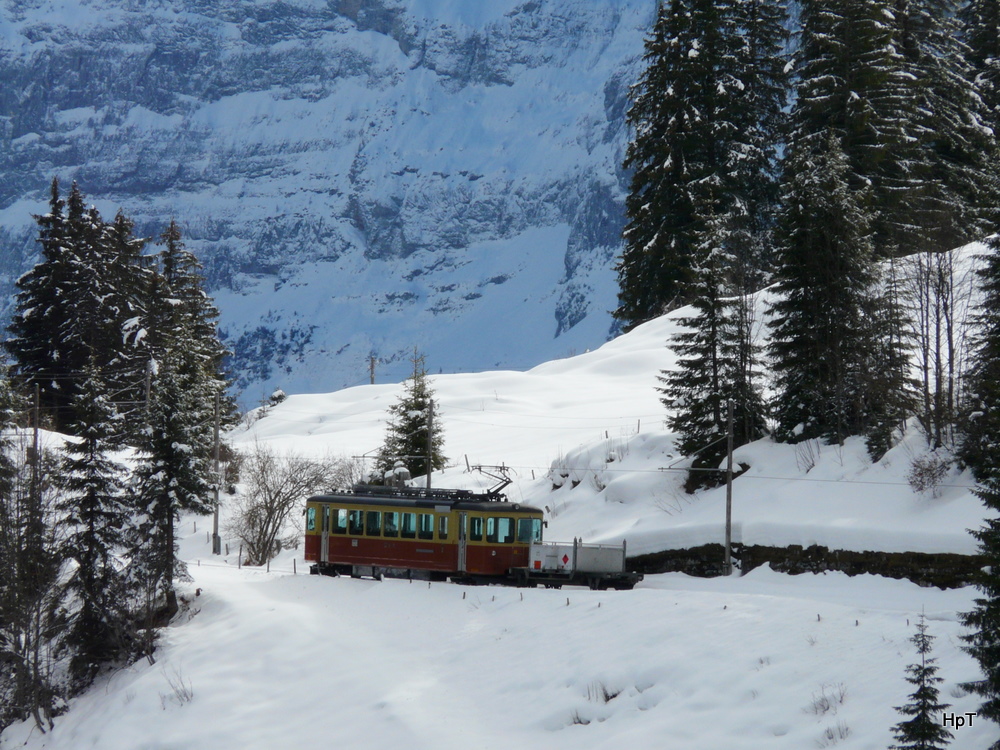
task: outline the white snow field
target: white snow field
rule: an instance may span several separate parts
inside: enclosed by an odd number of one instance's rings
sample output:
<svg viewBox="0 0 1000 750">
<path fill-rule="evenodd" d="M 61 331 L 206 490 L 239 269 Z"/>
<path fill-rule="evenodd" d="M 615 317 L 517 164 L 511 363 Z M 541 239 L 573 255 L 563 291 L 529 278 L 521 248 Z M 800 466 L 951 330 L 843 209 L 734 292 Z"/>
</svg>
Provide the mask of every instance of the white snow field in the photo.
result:
<svg viewBox="0 0 1000 750">
<path fill-rule="evenodd" d="M 11 727 L 0 738 L 0 749 L 61 750 L 277 750 L 306 747 L 410 750 L 605 749 L 747 750 L 808 748 L 885 749 L 911 690 L 903 670 L 918 658 L 910 640 L 920 613 L 926 614 L 942 679 L 941 697 L 966 724 L 953 729 L 955 750 L 979 750 L 1000 736 L 996 726 L 974 715 L 978 701 L 957 686 L 978 677 L 977 664 L 962 651 L 960 613 L 972 608 L 974 589 L 941 590 L 874 576 L 784 575 L 765 568 L 726 578 L 700 579 L 678 574 L 650 575 L 630 592 L 479 587 L 308 576 L 300 551 L 287 550 L 266 570 L 239 568 L 234 544 L 227 556 L 212 557 L 206 535 L 211 519 L 184 518 L 181 550 L 195 580 L 184 587 L 189 609 L 163 632 L 154 665 L 144 661 L 109 675 L 75 701 L 47 735 L 27 723 Z M 724 490 L 684 495 L 678 461 L 655 388 L 658 371 L 674 363 L 666 344 L 682 311 L 638 328 L 598 349 L 526 371 L 432 376 L 451 467 L 432 476 L 434 487 L 487 487 L 493 481 L 465 466 L 504 463 L 515 471 L 510 499 L 548 509 L 547 539 L 627 540 L 631 554 L 723 540 Z M 972 553 L 976 546 L 966 530 L 980 526 L 984 513 L 967 474 L 952 472 L 935 492 L 915 493 L 905 479 L 913 461 L 927 451 L 914 427 L 893 451 L 873 465 L 859 440 L 840 447 L 810 443 L 791 447 L 762 440 L 736 452 L 751 469 L 734 482 L 734 539 L 748 543 L 823 545 L 841 549 Z M 401 384 L 383 384 L 318 395 L 294 395 L 228 437 L 240 449 L 259 441 L 283 454 L 369 456 L 383 441 L 386 409 L 401 393 Z"/>
<path fill-rule="evenodd" d="M 438 750 L 525 748 L 737 748 L 885 748 L 909 690 L 902 671 L 915 657 L 909 639 L 918 612 L 926 612 L 943 678 L 942 694 L 958 713 L 975 711 L 975 700 L 956 691 L 956 682 L 976 677 L 975 663 L 959 651 L 957 612 L 970 606 L 970 592 L 922 589 L 906 582 L 837 575 L 787 577 L 761 569 L 739 579 L 694 579 L 678 574 L 651 576 L 632 592 L 592 592 L 585 589 L 539 590 L 328 578 L 242 570 L 207 560 L 192 571 L 201 593 L 186 616 L 164 632 L 155 666 L 142 662 L 111 676 L 76 701 L 47 736 L 25 724 L 6 731 L 1 747 L 121 750 L 275 749 L 309 747 Z M 973 719 L 973 725 L 956 731 L 955 749 L 983 747 L 996 736 L 995 726 Z"/>
</svg>

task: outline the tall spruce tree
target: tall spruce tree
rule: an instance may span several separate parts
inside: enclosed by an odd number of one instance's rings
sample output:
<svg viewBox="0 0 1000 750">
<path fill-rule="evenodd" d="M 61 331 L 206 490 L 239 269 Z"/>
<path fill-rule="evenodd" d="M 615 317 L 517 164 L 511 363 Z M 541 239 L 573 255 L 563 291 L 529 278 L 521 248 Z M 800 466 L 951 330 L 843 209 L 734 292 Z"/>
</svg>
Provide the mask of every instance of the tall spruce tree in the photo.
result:
<svg viewBox="0 0 1000 750">
<path fill-rule="evenodd" d="M 23 463 L 23 446 L 15 439 L 16 419 L 24 405 L 19 403 L 16 394 L 4 372 L 0 384 L 0 570 L 4 571 L 0 578 L 0 734 L 11 722 L 29 717 L 28 681 L 25 677 L 29 671 L 23 646 L 23 634 L 27 624 L 27 593 L 21 587 L 29 582 L 24 574 L 25 548 L 27 525 L 26 510 L 19 484 Z"/>
<path fill-rule="evenodd" d="M 965 376 L 965 396 L 962 413 L 962 439 L 958 452 L 960 460 L 970 468 L 978 481 L 1000 480 L 1000 426 L 1000 238 L 994 237 L 988 245 L 977 275 L 982 297 L 976 312 L 974 331 L 972 338 L 973 347 L 968 370 Z"/>
<path fill-rule="evenodd" d="M 29 385 L 38 385 L 43 403 L 61 406 L 66 402 L 62 394 L 73 365 L 61 357 L 55 341 L 55 333 L 72 312 L 67 308 L 64 293 L 64 284 L 73 250 L 69 237 L 70 232 L 66 214 L 66 203 L 60 194 L 58 181 L 54 179 L 51 184 L 48 213 L 34 217 L 39 227 L 38 241 L 41 246 L 42 260 L 17 281 L 16 309 L 8 329 L 10 336 L 3 344 L 14 359 L 12 373 L 26 378 Z"/>
<path fill-rule="evenodd" d="M 958 407 L 960 376 L 957 366 L 963 355 L 963 331 L 957 322 L 961 315 L 961 301 L 956 293 L 953 249 L 992 232 L 1000 199 L 996 174 L 996 138 L 990 127 L 990 115 L 967 58 L 971 51 L 963 44 L 957 14 L 962 3 L 957 0 L 898 0 L 895 13 L 899 43 L 912 82 L 908 88 L 917 105 L 910 124 L 911 144 L 907 147 L 909 182 L 901 194 L 910 229 L 898 241 L 902 249 L 916 254 L 908 263 L 914 268 L 912 290 L 915 306 L 917 357 L 921 375 L 920 423 L 932 448 L 955 448 L 953 437 Z"/>
<path fill-rule="evenodd" d="M 147 309 L 151 302 L 148 292 L 152 286 L 153 263 L 155 259 L 143 254 L 148 240 L 135 237 L 133 221 L 119 211 L 112 222 L 104 225 L 102 234 L 106 255 L 103 271 L 109 281 L 110 291 L 104 302 L 109 329 L 108 334 L 113 347 L 102 375 L 116 411 L 125 419 L 128 438 L 131 443 L 135 442 L 135 430 L 142 422 L 141 410 L 145 397 L 145 385 L 149 356 L 143 340 L 148 333 L 143 324 L 148 320 Z"/>
<path fill-rule="evenodd" d="M 983 699 L 978 713 L 985 718 L 1000 724 L 1000 248 L 994 238 L 979 273 L 983 295 L 977 314 L 974 352 L 967 380 L 967 400 L 965 406 L 965 436 L 960 451 L 961 458 L 972 470 L 978 482 L 976 494 L 983 502 L 987 514 L 982 527 L 972 532 L 987 563 L 976 576 L 975 584 L 981 595 L 975 599 L 975 608 L 962 616 L 962 623 L 972 631 L 964 637 L 967 652 L 979 662 L 983 678 L 963 686 Z M 993 750 L 1000 750 L 999 741 L 992 745 Z"/>
<path fill-rule="evenodd" d="M 864 434 L 868 426 L 866 357 L 879 347 L 866 311 L 877 290 L 869 217 L 864 208 L 864 195 L 850 187 L 850 166 L 835 133 L 829 130 L 822 149 L 815 151 L 803 144 L 797 144 L 788 162 L 789 179 L 779 231 L 779 256 L 771 349 L 778 387 L 775 410 L 779 438 L 795 441 L 814 437 L 840 443 L 849 435 Z"/>
<path fill-rule="evenodd" d="M 378 454 L 377 469 L 384 475 L 392 471 L 397 461 L 402 461 L 412 476 L 426 475 L 429 470 L 443 469 L 447 459 L 443 453 L 444 435 L 440 419 L 435 416 L 437 405 L 432 388 L 427 376 L 423 357 L 414 352 L 412 376 L 404 383 L 404 391 L 396 402 L 389 407 L 389 416 L 384 443 Z"/>
<path fill-rule="evenodd" d="M 906 150 L 911 178 L 903 207 L 916 231 L 907 238 L 906 251 L 945 252 L 991 233 L 997 217 L 998 181 L 995 173 L 997 145 L 990 114 L 969 59 L 974 53 L 963 42 L 958 14 L 964 3 L 960 0 L 897 0 L 895 15 L 897 45 L 903 52 L 905 73 L 912 80 L 905 89 L 916 106 L 910 106 L 908 134 L 913 146 Z"/>
<path fill-rule="evenodd" d="M 62 468 L 62 493 L 57 505 L 63 530 L 62 557 L 75 563 L 65 584 L 72 598 L 70 624 L 66 639 L 73 652 L 70 667 L 75 689 L 87 687 L 101 667 L 128 658 L 132 644 L 130 602 L 120 560 L 126 546 L 130 511 L 126 501 L 126 467 L 114 458 L 112 452 L 121 447 L 124 430 L 123 420 L 108 399 L 105 385 L 94 367 L 90 367 L 74 404 L 75 422 L 69 426 L 81 440 L 66 443 Z"/>
<path fill-rule="evenodd" d="M 972 68 L 975 83 L 982 98 L 989 119 L 988 123 L 995 133 L 1000 133 L 1000 5 L 994 0 L 970 0 L 961 12 L 962 36 L 968 50 L 968 60 Z"/>
<path fill-rule="evenodd" d="M 180 349 L 167 351 L 157 363 L 152 380 L 151 395 L 147 410 L 147 424 L 139 449 L 139 459 L 135 474 L 137 484 L 135 498 L 140 519 L 133 542 L 131 582 L 141 593 L 143 607 L 149 625 L 162 624 L 178 611 L 175 582 L 186 577 L 186 568 L 177 555 L 175 525 L 181 512 L 210 513 L 213 509 L 210 497 L 210 452 L 212 423 L 199 396 L 201 388 L 194 373 L 184 364 L 185 353 Z"/>
<path fill-rule="evenodd" d="M 979 664 L 983 678 L 961 685 L 964 689 L 979 696 L 982 700 L 978 712 L 980 716 L 1000 725 L 1000 514 L 1000 476 L 993 471 L 990 476 L 979 483 L 976 494 L 983 502 L 989 514 L 980 528 L 972 532 L 979 544 L 979 552 L 989 564 L 976 575 L 975 584 L 981 595 L 974 600 L 974 609 L 961 615 L 961 622 L 972 631 L 962 637 L 966 643 L 965 649 Z M 990 750 L 1000 750 L 1000 739 L 990 746 Z"/>
<path fill-rule="evenodd" d="M 209 295 L 205 292 L 201 266 L 194 255 L 185 247 L 180 229 L 172 220 L 159 239 L 163 249 L 159 255 L 160 279 L 152 278 L 153 290 L 147 311 L 153 330 L 148 342 L 154 357 L 160 352 L 178 348 L 185 353 L 184 367 L 190 369 L 193 387 L 197 389 L 205 408 L 211 411 L 215 393 L 223 394 L 222 403 L 223 415 L 232 415 L 236 410 L 235 403 L 225 394 L 228 384 L 224 369 L 224 360 L 229 353 L 219 338 L 217 325 L 219 312 Z"/>
<path fill-rule="evenodd" d="M 729 428 L 728 417 L 728 402 L 732 401 L 734 412 L 733 436 L 736 447 L 765 435 L 764 405 L 756 380 L 754 352 L 752 336 L 744 338 L 740 331 L 742 298 L 732 296 L 732 286 L 727 280 L 727 271 L 732 265 L 732 258 L 725 253 L 727 234 L 724 223 L 710 218 L 701 234 L 703 246 L 698 247 L 694 286 L 695 298 L 693 305 L 696 315 L 683 318 L 679 321 L 686 329 L 675 336 L 672 347 L 678 355 L 677 369 L 661 374 L 661 400 L 670 412 L 669 426 L 679 433 L 678 449 L 684 454 L 693 456 L 691 473 L 687 484 L 688 490 L 719 484 L 722 476 L 705 470 L 717 469 L 726 451 Z M 744 356 L 752 358 L 749 366 Z"/>
<path fill-rule="evenodd" d="M 4 563 L 4 575 L 0 577 L 0 729 L 9 721 L 31 719 L 43 733 L 50 728 L 60 695 L 53 678 L 51 655 L 59 639 L 61 628 L 58 612 L 60 603 L 59 568 L 50 486 L 52 465 L 49 457 L 28 434 L 14 432 L 12 422 L 4 422 L 4 440 L 13 435 L 17 438 L 4 456 L 12 461 L 5 463 L 0 498 L 0 555 Z M 5 384 L 0 389 L 0 413 L 5 420 L 11 417 L 10 409 L 19 407 L 11 389 Z"/>
<path fill-rule="evenodd" d="M 18 281 L 17 310 L 8 329 L 11 334 L 4 345 L 15 358 L 14 372 L 28 382 L 39 386 L 43 406 L 58 428 L 65 430 L 75 422 L 73 407 L 85 369 L 93 361 L 122 401 L 135 401 L 134 342 L 128 335 L 128 322 L 138 315 L 140 291 L 137 286 L 142 243 L 131 236 L 131 222 L 120 215 L 111 226 L 105 223 L 97 210 L 86 205 L 83 194 L 75 182 L 66 201 L 61 200 L 57 180 L 52 182 L 49 213 L 38 217 L 43 260 Z"/>
<path fill-rule="evenodd" d="M 777 2 L 734 3 L 717 0 L 673 0 L 659 4 L 656 25 L 646 43 L 646 70 L 631 92 L 633 103 L 626 117 L 635 134 L 627 149 L 625 167 L 634 172 L 626 202 L 625 250 L 617 266 L 620 304 L 613 315 L 628 329 L 667 310 L 692 301 L 700 210 L 727 217 L 740 264 L 726 270 L 732 276 L 739 270 L 742 285 L 758 284 L 774 198 L 773 165 L 784 90 L 784 66 L 780 58 L 783 5 Z"/>
<path fill-rule="evenodd" d="M 938 667 L 934 658 L 930 657 L 934 637 L 928 634 L 925 616 L 921 614 L 916 627 L 916 632 L 911 639 L 921 660 L 907 667 L 907 681 L 916 688 L 910 695 L 910 702 L 895 709 L 900 713 L 911 718 L 900 722 L 893 729 L 895 739 L 898 744 L 890 746 L 890 750 L 941 750 L 946 747 L 953 736 L 940 720 L 940 714 L 951 705 L 940 702 L 938 686 L 944 680 L 937 676 Z"/>
<path fill-rule="evenodd" d="M 836 134 L 847 161 L 846 182 L 852 190 L 866 190 L 864 210 L 868 210 L 873 252 L 880 258 L 895 254 L 902 228 L 910 225 L 905 189 L 909 186 L 909 149 L 914 137 L 907 131 L 916 116 L 912 77 L 906 68 L 905 59 L 897 43 L 893 0 L 804 0 L 800 4 L 799 44 L 795 60 L 796 98 L 791 117 L 790 140 L 796 150 L 821 151 L 831 129 Z"/>
<path fill-rule="evenodd" d="M 734 23 L 729 28 L 735 32 L 734 78 L 737 84 L 728 91 L 736 99 L 726 107 L 735 112 L 736 127 L 727 157 L 728 167 L 727 189 L 734 197 L 737 211 L 731 213 L 740 220 L 733 226 L 734 236 L 729 244 L 734 254 L 733 280 L 736 293 L 746 296 L 761 289 L 773 271 L 774 263 L 773 233 L 780 199 L 778 154 L 784 139 L 786 123 L 785 107 L 790 85 L 788 59 L 786 54 L 788 10 L 786 0 L 748 0 L 744 2 L 723 5 L 733 13 Z"/>
<path fill-rule="evenodd" d="M 137 498 L 143 518 L 134 552 L 133 579 L 145 593 L 145 608 L 151 620 L 161 621 L 177 611 L 175 580 L 184 574 L 183 564 L 176 556 L 175 523 L 180 512 L 210 513 L 213 509 L 210 499 L 210 458 L 212 450 L 215 394 L 224 395 L 227 384 L 221 370 L 225 349 L 216 334 L 217 309 L 203 289 L 197 261 L 184 246 L 179 228 L 172 221 L 160 238 L 164 248 L 159 257 L 159 268 L 148 277 L 149 288 L 145 316 L 146 334 L 143 340 L 150 357 L 150 398 L 145 408 L 146 425 L 139 446 L 139 461 L 136 471 L 138 486 Z"/>
<path fill-rule="evenodd" d="M 913 413 L 917 397 L 915 384 L 909 373 L 911 365 L 911 339 L 904 333 L 908 317 L 900 301 L 894 264 L 875 266 L 876 286 L 871 296 L 863 302 L 864 320 L 867 326 L 870 348 L 863 355 L 860 372 L 865 385 L 864 404 L 865 439 L 869 455 L 874 458 L 883 456 L 893 445 L 898 432 L 905 429 L 905 422 Z"/>
</svg>

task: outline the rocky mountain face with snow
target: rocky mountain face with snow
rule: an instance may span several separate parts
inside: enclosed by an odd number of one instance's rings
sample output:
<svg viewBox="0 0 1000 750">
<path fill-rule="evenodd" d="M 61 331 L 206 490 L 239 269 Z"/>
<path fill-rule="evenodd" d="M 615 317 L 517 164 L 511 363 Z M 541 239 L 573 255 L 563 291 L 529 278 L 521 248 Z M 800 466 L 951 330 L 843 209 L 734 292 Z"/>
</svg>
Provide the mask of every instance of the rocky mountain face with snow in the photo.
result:
<svg viewBox="0 0 1000 750">
<path fill-rule="evenodd" d="M 597 345 L 610 333 L 626 176 L 621 172 L 628 88 L 641 68 L 642 41 L 652 23 L 656 3 L 649 0 L 0 0 L 0 282 L 9 309 L 13 281 L 35 261 L 33 214 L 43 211 L 51 178 L 76 182 L 109 219 L 122 207 L 144 236 L 155 236 L 174 217 L 204 265 L 246 404 L 278 386 L 291 391 L 328 390 L 367 381 L 372 355 L 378 381 L 403 379 L 418 346 L 432 372 L 524 367 Z"/>
</svg>

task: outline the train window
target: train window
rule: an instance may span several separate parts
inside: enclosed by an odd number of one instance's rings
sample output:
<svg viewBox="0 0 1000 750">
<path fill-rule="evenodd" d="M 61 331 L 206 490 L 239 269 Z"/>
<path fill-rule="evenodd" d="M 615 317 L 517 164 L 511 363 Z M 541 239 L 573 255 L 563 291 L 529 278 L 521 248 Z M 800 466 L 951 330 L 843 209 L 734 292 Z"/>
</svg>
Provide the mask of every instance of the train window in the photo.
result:
<svg viewBox="0 0 1000 750">
<path fill-rule="evenodd" d="M 486 520 L 486 536 L 487 542 L 493 543 L 497 543 L 498 539 L 497 526 L 497 519 L 494 517 L 488 517 Z"/>
<path fill-rule="evenodd" d="M 354 535 L 359 535 L 363 534 L 364 527 L 363 524 L 363 511 L 359 510 L 349 510 L 349 534 Z"/>
<path fill-rule="evenodd" d="M 542 538 L 542 525 L 540 519 L 522 518 L 517 520 L 517 541 L 520 543 L 540 542 Z"/>
<path fill-rule="evenodd" d="M 316 507 L 309 507 L 307 510 L 307 531 L 314 531 L 316 527 Z"/>
<path fill-rule="evenodd" d="M 431 514 L 419 514 L 419 539 L 433 539 L 434 523 L 434 516 Z"/>
<path fill-rule="evenodd" d="M 328 532 L 330 527 L 330 519 L 331 509 L 329 505 L 323 506 L 322 532 Z"/>
<path fill-rule="evenodd" d="M 336 534 L 347 534 L 348 519 L 347 510 L 342 508 L 337 510 L 333 519 L 333 525 L 331 531 Z"/>
<path fill-rule="evenodd" d="M 470 524 L 469 539 L 472 541 L 482 541 L 483 535 L 483 518 L 481 517 L 474 516 L 470 518 Z"/>
<path fill-rule="evenodd" d="M 377 511 L 368 511 L 366 514 L 366 530 L 365 532 L 367 536 L 381 536 L 381 527 L 382 513 Z"/>
<path fill-rule="evenodd" d="M 412 539 L 416 538 L 416 513 L 401 513 L 402 517 L 401 531 L 400 536 L 407 539 Z"/>
<path fill-rule="evenodd" d="M 444 540 L 448 538 L 449 522 L 449 516 L 443 515 L 439 516 L 438 537 L 439 539 Z"/>
<path fill-rule="evenodd" d="M 514 540 L 514 519 L 510 518 L 502 517 L 497 519 L 498 533 L 498 539 L 499 543 L 512 543 Z"/>
<path fill-rule="evenodd" d="M 397 537 L 399 533 L 399 519 L 400 513 L 396 512 L 385 512 L 384 517 L 384 523 L 383 534 L 387 537 Z"/>
</svg>

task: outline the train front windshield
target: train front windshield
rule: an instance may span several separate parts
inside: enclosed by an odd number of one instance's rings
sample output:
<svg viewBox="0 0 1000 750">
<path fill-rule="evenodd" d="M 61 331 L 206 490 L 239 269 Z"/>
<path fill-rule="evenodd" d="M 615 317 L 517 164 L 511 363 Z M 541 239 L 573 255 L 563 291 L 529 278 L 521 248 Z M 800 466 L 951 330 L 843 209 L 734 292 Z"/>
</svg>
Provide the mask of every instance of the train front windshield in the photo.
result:
<svg viewBox="0 0 1000 750">
<path fill-rule="evenodd" d="M 524 543 L 541 542 L 542 538 L 542 523 L 541 519 L 536 519 L 524 518 L 518 520 L 517 538 L 518 542 Z"/>
</svg>

